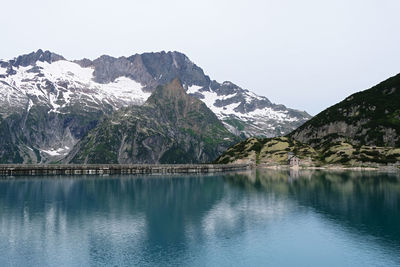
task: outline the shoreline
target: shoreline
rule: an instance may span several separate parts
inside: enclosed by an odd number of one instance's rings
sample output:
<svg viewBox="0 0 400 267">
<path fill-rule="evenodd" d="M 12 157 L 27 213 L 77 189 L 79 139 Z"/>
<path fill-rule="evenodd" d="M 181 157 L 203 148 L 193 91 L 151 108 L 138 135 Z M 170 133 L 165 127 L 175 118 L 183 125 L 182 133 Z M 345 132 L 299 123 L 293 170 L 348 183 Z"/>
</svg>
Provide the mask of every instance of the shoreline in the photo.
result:
<svg viewBox="0 0 400 267">
<path fill-rule="evenodd" d="M 184 174 L 207 173 L 213 173 L 249 170 L 253 167 L 249 164 L 181 164 L 53 164 L 48 165 L 34 164 L 0 164 L 0 176 L 19 176 L 24 175 L 28 176 L 43 175 L 92 175 L 115 174 Z"/>
<path fill-rule="evenodd" d="M 400 168 L 398 165 L 354 166 L 335 165 L 313 166 L 307 166 L 291 167 L 288 165 L 271 165 L 239 164 L 47 164 L 0 164 L 0 177 L 21 176 L 35 176 L 58 175 L 104 175 L 121 174 L 158 175 L 181 174 L 207 174 L 237 171 L 246 171 L 256 169 L 287 170 L 293 171 L 312 170 L 341 171 L 369 171 L 392 172 L 400 172 Z"/>
<path fill-rule="evenodd" d="M 387 165 L 365 166 L 353 166 L 335 165 L 313 166 L 307 166 L 291 167 L 287 165 L 256 165 L 252 167 L 255 168 L 263 168 L 267 169 L 284 170 L 339 170 L 344 171 L 348 170 L 353 171 L 377 171 L 396 172 L 400 172 L 400 166 L 396 165 L 392 165 L 388 166 Z"/>
</svg>

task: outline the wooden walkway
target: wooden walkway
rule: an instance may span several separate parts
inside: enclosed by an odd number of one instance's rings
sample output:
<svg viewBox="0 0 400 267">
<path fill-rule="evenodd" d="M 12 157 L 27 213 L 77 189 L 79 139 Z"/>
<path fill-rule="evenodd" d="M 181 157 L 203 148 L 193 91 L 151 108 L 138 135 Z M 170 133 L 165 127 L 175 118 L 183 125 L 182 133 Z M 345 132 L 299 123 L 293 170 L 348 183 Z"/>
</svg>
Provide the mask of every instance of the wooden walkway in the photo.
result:
<svg viewBox="0 0 400 267">
<path fill-rule="evenodd" d="M 174 174 L 207 173 L 211 173 L 231 171 L 247 170 L 251 168 L 251 166 L 246 164 L 205 164 L 191 165 L 179 164 L 173 165 L 161 164 L 157 165 L 145 164 L 71 164 L 64 165 L 58 164 L 43 165 L 37 164 L 33 165 L 29 164 L 0 164 L 0 176 L 36 175 L 59 175 L 102 174 Z"/>
</svg>

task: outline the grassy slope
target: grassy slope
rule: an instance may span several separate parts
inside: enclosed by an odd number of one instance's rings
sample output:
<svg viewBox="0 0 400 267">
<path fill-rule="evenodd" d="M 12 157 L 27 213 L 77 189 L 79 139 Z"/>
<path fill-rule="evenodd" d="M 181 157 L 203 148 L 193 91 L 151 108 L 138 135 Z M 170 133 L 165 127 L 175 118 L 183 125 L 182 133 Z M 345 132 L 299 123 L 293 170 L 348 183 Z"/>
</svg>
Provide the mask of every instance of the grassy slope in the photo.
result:
<svg viewBox="0 0 400 267">
<path fill-rule="evenodd" d="M 385 129 L 391 129 L 395 130 L 397 135 L 400 135 L 400 74 L 399 74 L 375 86 L 370 89 L 353 94 L 335 105 L 323 111 L 301 126 L 290 134 L 288 136 L 296 138 L 301 132 L 311 128 L 313 133 L 317 132 L 322 127 L 335 122 L 345 122 L 350 125 L 362 124 L 357 133 L 349 139 L 345 133 L 333 133 L 317 140 L 311 140 L 313 137 L 301 141 L 309 143 L 314 142 L 323 146 L 322 142 L 329 142 L 341 137 L 349 142 L 361 145 L 365 145 L 388 146 L 388 140 L 385 140 Z M 400 137 L 393 143 L 396 147 L 400 146 Z"/>
<path fill-rule="evenodd" d="M 372 164 L 383 164 L 400 162 L 400 148 L 362 146 L 354 146 L 350 143 L 344 142 L 337 143 L 323 149 L 316 149 L 305 144 L 286 137 L 278 137 L 274 138 L 263 138 L 265 139 L 251 138 L 247 139 L 237 144 L 230 148 L 214 161 L 221 164 L 230 163 L 249 163 L 267 165 L 283 165 L 287 164 L 287 152 L 294 152 L 301 160 L 301 165 L 310 166 L 319 166 L 327 164 L 338 164 L 352 166 L 364 166 Z"/>
<path fill-rule="evenodd" d="M 221 163 L 248 161 L 255 163 L 268 164 L 286 164 L 287 158 L 287 152 L 291 151 L 295 153 L 306 162 L 310 158 L 313 165 L 330 164 L 362 165 L 368 163 L 394 163 L 400 161 L 400 109 L 400 74 L 399 74 L 367 90 L 353 94 L 339 103 L 325 110 L 301 126 L 286 137 L 267 139 L 250 138 L 237 144 L 229 149 L 215 161 Z M 328 132 L 327 127 L 338 122 L 343 122 L 347 128 L 342 132 L 338 131 Z M 353 132 L 349 133 L 348 128 L 352 128 Z M 393 135 L 388 137 L 388 131 Z M 294 139 L 303 141 L 304 143 L 299 142 Z"/>
</svg>

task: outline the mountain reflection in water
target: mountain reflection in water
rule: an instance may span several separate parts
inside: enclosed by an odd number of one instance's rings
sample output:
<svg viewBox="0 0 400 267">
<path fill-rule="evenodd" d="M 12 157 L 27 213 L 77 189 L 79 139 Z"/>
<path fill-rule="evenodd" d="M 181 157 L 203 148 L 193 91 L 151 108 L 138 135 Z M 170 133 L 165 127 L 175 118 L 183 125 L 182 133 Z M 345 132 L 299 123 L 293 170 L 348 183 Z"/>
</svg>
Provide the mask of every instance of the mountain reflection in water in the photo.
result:
<svg viewBox="0 0 400 267">
<path fill-rule="evenodd" d="M 400 243 L 400 176 L 395 173 L 382 173 L 367 171 L 363 172 L 347 171 L 312 171 L 302 170 L 278 171 L 259 169 L 251 173 L 231 175 L 225 180 L 229 183 L 247 190 L 256 190 L 279 195 L 295 201 L 299 205 L 310 208 L 333 221 L 348 227 L 353 231 L 373 235 L 398 247 Z"/>
<path fill-rule="evenodd" d="M 251 172 L 237 173 L 215 176 L 117 177 L 59 177 L 0 180 L 0 265 L 67 265 L 71 266 L 92 265 L 190 265 L 194 266 L 213 265 L 253 265 L 326 265 L 376 265 L 395 266 L 400 264 L 400 183 L 398 175 L 369 172 L 275 171 L 259 169 Z"/>
</svg>

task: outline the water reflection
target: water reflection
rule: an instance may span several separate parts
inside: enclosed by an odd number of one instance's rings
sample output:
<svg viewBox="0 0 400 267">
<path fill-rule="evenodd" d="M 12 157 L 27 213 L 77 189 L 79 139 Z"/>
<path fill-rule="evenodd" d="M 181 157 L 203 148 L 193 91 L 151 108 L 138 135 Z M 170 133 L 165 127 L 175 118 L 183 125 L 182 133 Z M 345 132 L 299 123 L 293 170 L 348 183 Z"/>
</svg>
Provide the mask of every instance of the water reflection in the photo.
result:
<svg viewBox="0 0 400 267">
<path fill-rule="evenodd" d="M 302 206 L 309 207 L 340 224 L 350 227 L 352 231 L 356 231 L 375 236 L 391 245 L 399 247 L 400 243 L 400 176 L 396 173 L 383 173 L 367 171 L 363 172 L 339 171 L 314 171 L 302 170 L 276 171 L 263 169 L 243 174 L 237 174 L 226 177 L 226 181 L 231 184 L 247 190 L 255 190 L 274 193 L 287 197 Z"/>
<path fill-rule="evenodd" d="M 84 260 L 97 264 L 125 262 L 141 263 L 142 260 L 150 259 L 154 255 L 159 255 L 161 261 L 168 262 L 170 255 L 185 248 L 185 227 L 192 225 L 191 229 L 201 229 L 201 217 L 222 195 L 224 186 L 222 180 L 214 177 L 197 178 L 185 177 L 149 178 L 125 177 L 121 179 L 115 178 L 84 178 L 60 179 L 54 178 L 23 180 L 0 181 L 0 238 L 0 251 L 10 249 L 17 253 L 23 252 L 23 256 L 33 255 L 39 258 L 30 258 L 32 263 L 46 261 L 45 255 L 39 251 L 50 251 L 53 258 L 67 253 L 71 245 L 80 247 L 88 257 Z M 36 247 L 24 247 L 27 240 L 37 242 Z M 61 262 L 64 257 L 62 256 L 54 262 Z"/>
<path fill-rule="evenodd" d="M 329 255 L 324 254 L 325 249 L 332 254 L 330 261 L 334 265 L 366 265 L 374 261 L 392 265 L 400 263 L 400 237 L 400 181 L 397 175 L 355 172 L 279 171 L 257 170 L 256 171 L 218 176 L 137 177 L 133 176 L 115 177 L 42 178 L 30 179 L 0 180 L 0 265 L 127 265 L 250 265 L 306 265 L 324 263 Z M 292 256 L 287 258 L 287 251 L 291 251 Z"/>
</svg>

